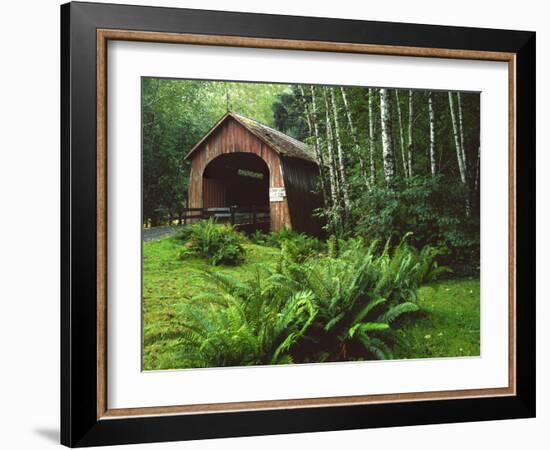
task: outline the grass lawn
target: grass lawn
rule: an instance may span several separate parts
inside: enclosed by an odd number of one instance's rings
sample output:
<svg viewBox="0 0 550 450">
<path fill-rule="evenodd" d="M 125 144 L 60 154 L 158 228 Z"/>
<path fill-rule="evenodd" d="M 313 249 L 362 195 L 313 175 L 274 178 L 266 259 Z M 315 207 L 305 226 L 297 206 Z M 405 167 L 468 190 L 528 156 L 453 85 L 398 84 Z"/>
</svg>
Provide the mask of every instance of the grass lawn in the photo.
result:
<svg viewBox="0 0 550 450">
<path fill-rule="evenodd" d="M 245 263 L 236 267 L 222 266 L 213 267 L 200 258 L 187 258 L 183 260 L 177 259 L 183 245 L 169 238 L 147 242 L 143 243 L 143 369 L 152 370 L 178 366 L 174 354 L 180 344 L 179 337 L 184 329 L 184 324 L 177 322 L 177 308 L 189 301 L 192 296 L 200 293 L 202 280 L 199 271 L 207 269 L 214 271 L 229 272 L 235 276 L 245 278 L 251 274 L 259 264 L 266 264 L 273 263 L 279 251 L 273 248 L 250 244 L 244 244 L 247 252 Z"/>
<path fill-rule="evenodd" d="M 480 297 L 479 293 L 480 283 L 478 278 L 474 279 L 447 280 L 433 283 L 420 289 L 419 301 L 420 311 L 406 315 L 396 325 L 400 326 L 397 332 L 401 337 L 400 342 L 393 350 L 396 359 L 455 356 L 480 356 Z"/>
<path fill-rule="evenodd" d="M 143 243 L 143 369 L 150 370 L 178 367 L 177 350 L 186 325 L 178 321 L 177 309 L 188 302 L 193 295 L 201 292 L 200 270 L 208 268 L 215 271 L 229 272 L 237 277 L 245 278 L 260 264 L 274 263 L 279 251 L 273 248 L 250 244 L 245 245 L 247 253 L 245 264 L 235 267 L 212 267 L 200 258 L 177 259 L 182 245 L 168 238 Z M 479 355 L 479 279 L 463 279 L 437 282 L 420 288 L 420 311 L 400 319 L 397 343 L 393 349 L 395 358 L 411 358 Z"/>
</svg>

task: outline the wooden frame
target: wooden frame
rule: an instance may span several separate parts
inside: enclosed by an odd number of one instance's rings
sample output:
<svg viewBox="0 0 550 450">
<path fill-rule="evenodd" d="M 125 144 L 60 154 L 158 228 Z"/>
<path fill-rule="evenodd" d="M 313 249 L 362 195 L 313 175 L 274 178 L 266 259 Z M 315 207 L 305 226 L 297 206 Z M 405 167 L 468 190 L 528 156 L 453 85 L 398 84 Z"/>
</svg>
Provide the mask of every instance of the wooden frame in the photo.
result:
<svg viewBox="0 0 550 450">
<path fill-rule="evenodd" d="M 533 417 L 535 412 L 534 301 L 534 193 L 535 33 L 325 19 L 80 3 L 72 3 L 62 6 L 62 310 L 62 444 L 77 446 L 327 430 L 520 417 Z M 231 403 L 220 403 L 196 406 L 181 405 L 127 409 L 109 409 L 106 400 L 106 275 L 107 271 L 106 248 L 106 132 L 106 57 L 108 40 L 120 40 L 375 54 L 506 61 L 509 68 L 509 312 L 509 384 L 507 388 Z"/>
</svg>

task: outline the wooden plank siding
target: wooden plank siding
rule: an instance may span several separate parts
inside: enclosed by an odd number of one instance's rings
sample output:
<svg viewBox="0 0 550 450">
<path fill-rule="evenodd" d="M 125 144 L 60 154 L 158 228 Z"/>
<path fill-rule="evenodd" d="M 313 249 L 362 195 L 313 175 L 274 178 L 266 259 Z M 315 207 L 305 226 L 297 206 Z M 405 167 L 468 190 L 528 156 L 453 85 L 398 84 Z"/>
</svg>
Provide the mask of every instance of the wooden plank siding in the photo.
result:
<svg viewBox="0 0 550 450">
<path fill-rule="evenodd" d="M 189 191 L 189 208 L 201 208 L 210 206 L 203 204 L 203 189 L 205 185 L 203 177 L 206 166 L 220 155 L 234 153 L 252 153 L 257 155 L 267 164 L 269 171 L 269 187 L 285 187 L 280 156 L 270 147 L 250 132 L 233 118 L 229 118 L 223 122 L 196 148 L 191 157 L 191 169 Z M 282 202 L 270 202 L 271 229 L 277 231 L 284 227 L 292 228 L 292 223 L 288 205 L 288 201 L 286 197 Z M 222 189 L 209 184 L 205 189 Z"/>
<path fill-rule="evenodd" d="M 323 207 L 323 200 L 320 192 L 319 179 L 319 169 L 316 164 L 299 158 L 295 158 L 281 157 L 284 183 L 285 183 L 289 210 L 295 230 L 319 237 L 323 237 L 325 233 L 322 227 L 324 223 L 320 218 L 315 216 L 315 210 Z"/>
</svg>

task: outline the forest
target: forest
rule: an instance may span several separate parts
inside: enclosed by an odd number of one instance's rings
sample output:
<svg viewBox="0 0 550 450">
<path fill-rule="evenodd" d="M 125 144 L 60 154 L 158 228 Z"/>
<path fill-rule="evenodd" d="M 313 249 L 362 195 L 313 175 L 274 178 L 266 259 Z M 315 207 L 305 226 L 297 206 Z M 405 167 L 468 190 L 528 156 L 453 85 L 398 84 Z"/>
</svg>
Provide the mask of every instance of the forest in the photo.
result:
<svg viewBox="0 0 550 450">
<path fill-rule="evenodd" d="M 479 355 L 480 185 L 480 93 L 368 87 L 355 87 L 142 78 L 143 229 L 172 226 L 170 236 L 144 242 L 143 281 L 143 329 L 144 369 L 156 369 L 359 360 Z M 181 218 L 188 206 L 190 163 L 184 156 L 228 110 L 253 119 L 308 145 L 314 153 L 319 172 L 316 188 L 324 204 L 313 213 L 325 224 L 322 239 L 283 229 L 276 232 L 244 234 L 234 227 L 211 219 L 181 226 Z"/>
</svg>

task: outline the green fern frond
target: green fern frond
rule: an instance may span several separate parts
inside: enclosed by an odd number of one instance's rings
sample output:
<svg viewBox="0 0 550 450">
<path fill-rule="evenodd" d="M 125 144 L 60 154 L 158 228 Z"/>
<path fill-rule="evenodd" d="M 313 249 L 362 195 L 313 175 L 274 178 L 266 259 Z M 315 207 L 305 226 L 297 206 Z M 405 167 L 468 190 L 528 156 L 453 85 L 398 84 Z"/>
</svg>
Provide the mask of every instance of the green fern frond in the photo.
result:
<svg viewBox="0 0 550 450">
<path fill-rule="evenodd" d="M 365 334 L 372 331 L 382 331 L 386 330 L 390 327 L 387 323 L 375 322 L 366 322 L 364 323 L 360 323 L 355 325 L 349 329 L 348 333 L 348 337 L 353 338 L 356 333 Z"/>
<path fill-rule="evenodd" d="M 377 320 L 384 323 L 389 324 L 395 320 L 396 318 L 405 313 L 414 312 L 420 309 L 418 305 L 414 303 L 410 302 L 405 302 L 392 307 L 383 314 L 379 316 Z"/>
</svg>

